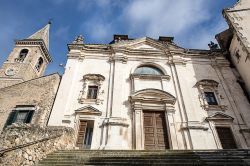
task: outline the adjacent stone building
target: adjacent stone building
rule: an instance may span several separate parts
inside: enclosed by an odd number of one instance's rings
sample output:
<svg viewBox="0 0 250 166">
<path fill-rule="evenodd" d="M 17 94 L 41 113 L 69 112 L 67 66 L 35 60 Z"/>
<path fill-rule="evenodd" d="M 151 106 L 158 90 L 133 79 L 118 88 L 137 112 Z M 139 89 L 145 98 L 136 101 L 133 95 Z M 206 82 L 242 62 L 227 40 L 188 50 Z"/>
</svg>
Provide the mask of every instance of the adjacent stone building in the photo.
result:
<svg viewBox="0 0 250 166">
<path fill-rule="evenodd" d="M 15 45 L 12 51 L 0 69 L 0 131 L 4 128 L 13 123 L 29 123 L 41 126 L 46 126 L 47 124 L 61 78 L 58 73 L 45 76 L 43 74 L 48 64 L 52 61 L 52 57 L 50 56 L 48 51 L 49 45 L 49 34 L 50 22 L 47 25 L 26 39 L 15 41 Z"/>
<path fill-rule="evenodd" d="M 230 28 L 226 30 L 217 35 L 216 36 L 216 40 L 217 39 L 225 55 L 230 62 L 232 67 L 236 69 L 237 80 L 238 82 L 244 90 L 246 97 L 247 95 L 250 102 L 250 74 L 249 70 L 250 62 L 250 29 L 249 31 L 250 23 L 250 0 L 240 0 L 234 7 L 223 10 L 223 14 Z"/>
<path fill-rule="evenodd" d="M 0 107 L 1 113 L 0 111 L 1 117 L 0 130 L 15 122 L 22 122 L 36 124 L 42 126 L 46 126 L 49 118 L 50 114 L 54 101 L 60 81 L 60 76 L 57 74 L 52 74 L 47 76 L 37 78 L 27 81 L 10 86 L 0 89 Z"/>
</svg>

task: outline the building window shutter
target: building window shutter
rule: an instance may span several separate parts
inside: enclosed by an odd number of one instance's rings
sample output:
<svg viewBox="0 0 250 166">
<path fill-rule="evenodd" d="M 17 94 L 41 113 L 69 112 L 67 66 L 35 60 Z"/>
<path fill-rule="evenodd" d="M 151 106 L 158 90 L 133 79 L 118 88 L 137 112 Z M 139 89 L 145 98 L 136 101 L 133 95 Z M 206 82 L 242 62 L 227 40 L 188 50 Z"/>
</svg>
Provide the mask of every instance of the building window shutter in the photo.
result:
<svg viewBox="0 0 250 166">
<path fill-rule="evenodd" d="M 34 112 L 34 110 L 30 110 L 28 113 L 28 114 L 24 123 L 30 123 L 32 119 Z"/>
<path fill-rule="evenodd" d="M 6 122 L 5 127 L 7 127 L 7 126 L 12 124 L 15 120 L 17 112 L 18 111 L 12 111 L 9 115 L 9 116 Z"/>
</svg>

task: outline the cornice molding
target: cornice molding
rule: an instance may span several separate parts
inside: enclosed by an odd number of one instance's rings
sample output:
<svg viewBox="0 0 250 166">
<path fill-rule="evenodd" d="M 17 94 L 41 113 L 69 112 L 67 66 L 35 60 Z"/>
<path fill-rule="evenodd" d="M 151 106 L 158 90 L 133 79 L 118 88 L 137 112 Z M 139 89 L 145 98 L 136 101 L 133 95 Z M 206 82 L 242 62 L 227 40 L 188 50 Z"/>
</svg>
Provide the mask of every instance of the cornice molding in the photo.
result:
<svg viewBox="0 0 250 166">
<path fill-rule="evenodd" d="M 15 43 L 17 45 L 39 45 L 41 48 L 42 52 L 46 58 L 46 59 L 48 62 L 52 62 L 52 57 L 51 57 L 47 48 L 43 40 L 41 39 L 26 39 L 22 40 L 16 40 Z"/>
<path fill-rule="evenodd" d="M 171 76 L 170 78 L 170 75 L 155 75 L 141 74 L 131 74 L 130 77 L 132 79 L 141 79 L 156 80 L 170 80 Z"/>
<path fill-rule="evenodd" d="M 111 117 L 105 120 L 104 121 L 101 125 L 100 127 L 103 126 L 112 126 L 110 125 L 115 126 L 119 126 L 128 127 L 129 125 L 129 124 L 126 118 L 116 117 Z"/>
<path fill-rule="evenodd" d="M 187 130 L 191 129 L 196 130 L 208 130 L 208 127 L 204 125 L 206 124 L 199 122 L 185 122 L 187 123 L 182 123 L 181 128 L 183 130 Z"/>
</svg>

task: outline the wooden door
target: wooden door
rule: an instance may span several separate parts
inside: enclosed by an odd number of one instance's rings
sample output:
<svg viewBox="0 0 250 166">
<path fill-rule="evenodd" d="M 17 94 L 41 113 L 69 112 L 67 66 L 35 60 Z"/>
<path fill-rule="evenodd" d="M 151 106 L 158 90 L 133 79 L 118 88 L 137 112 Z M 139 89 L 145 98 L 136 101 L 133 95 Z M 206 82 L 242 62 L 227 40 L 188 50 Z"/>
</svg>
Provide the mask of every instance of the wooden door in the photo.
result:
<svg viewBox="0 0 250 166">
<path fill-rule="evenodd" d="M 83 145 L 85 138 L 86 130 L 87 126 L 87 122 L 85 121 L 80 121 L 79 125 L 78 134 L 77 143 L 77 147 L 83 147 Z"/>
<path fill-rule="evenodd" d="M 164 112 L 160 112 L 144 111 L 144 133 L 145 139 L 144 146 L 146 150 L 154 150 L 169 149 L 169 144 L 167 132 L 167 128 L 165 118 L 165 114 Z"/>
<path fill-rule="evenodd" d="M 221 143 L 223 149 L 236 149 L 237 147 L 235 142 L 234 139 L 231 129 L 228 127 L 216 127 L 217 132 Z"/>
</svg>

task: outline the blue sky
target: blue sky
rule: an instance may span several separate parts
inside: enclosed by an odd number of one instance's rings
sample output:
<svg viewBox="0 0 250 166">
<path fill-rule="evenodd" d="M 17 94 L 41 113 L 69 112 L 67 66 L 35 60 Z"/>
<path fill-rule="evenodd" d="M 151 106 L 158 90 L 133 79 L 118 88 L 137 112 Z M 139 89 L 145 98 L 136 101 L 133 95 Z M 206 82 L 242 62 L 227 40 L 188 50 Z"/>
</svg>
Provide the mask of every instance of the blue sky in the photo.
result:
<svg viewBox="0 0 250 166">
<path fill-rule="evenodd" d="M 50 32 L 50 53 L 53 57 L 53 61 L 46 70 L 46 74 L 57 72 L 63 74 L 63 68 L 59 66 L 60 62 L 66 64 L 67 44 L 72 42 L 76 35 L 82 34 L 85 39 L 85 43 L 107 43 L 111 41 L 114 34 L 127 34 L 132 38 L 144 37 L 145 36 L 156 38 L 160 36 L 174 36 L 177 44 L 185 48 L 192 48 L 207 49 L 207 45 L 209 41 L 214 40 L 214 35 L 226 29 L 227 25 L 221 13 L 222 9 L 231 7 L 235 4 L 237 0 L 35 0 L 0 0 L 0 18 L 1 22 L 0 31 L 0 65 L 4 62 L 14 46 L 14 39 L 22 39 L 26 38 L 42 27 L 52 18 L 52 24 Z"/>
</svg>

